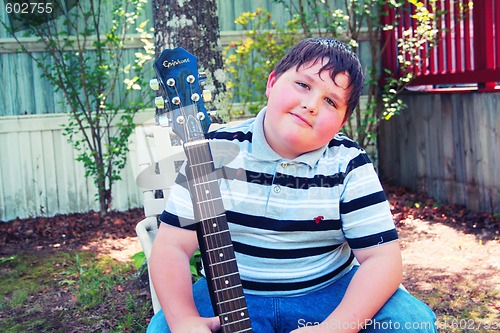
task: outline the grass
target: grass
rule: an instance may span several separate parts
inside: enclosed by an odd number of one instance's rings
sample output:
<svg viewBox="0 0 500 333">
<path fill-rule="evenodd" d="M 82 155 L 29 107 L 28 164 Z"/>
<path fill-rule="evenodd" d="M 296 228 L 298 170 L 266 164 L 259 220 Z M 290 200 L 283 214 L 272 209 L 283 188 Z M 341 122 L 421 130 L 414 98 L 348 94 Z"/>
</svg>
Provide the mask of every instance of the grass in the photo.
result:
<svg viewBox="0 0 500 333">
<path fill-rule="evenodd" d="M 480 281 L 462 280 L 458 279 L 457 281 L 437 281 L 433 283 L 432 290 L 424 292 L 411 292 L 417 297 L 430 306 L 435 312 L 438 318 L 436 322 L 439 332 L 454 333 L 464 333 L 468 332 L 483 333 L 489 333 L 500 330 L 500 313 L 499 294 L 492 290 L 481 286 Z"/>
<path fill-rule="evenodd" d="M 151 311 L 151 299 L 139 295 L 137 272 L 132 263 L 124 263 L 105 257 L 98 257 L 93 254 L 81 252 L 69 253 L 52 252 L 43 254 L 20 254 L 6 258 L 0 258 L 0 332 L 24 332 L 28 331 L 45 332 L 65 332 L 80 327 L 84 332 L 86 328 L 93 328 L 89 331 L 130 332 L 144 332 L 146 328 L 146 321 Z"/>
</svg>

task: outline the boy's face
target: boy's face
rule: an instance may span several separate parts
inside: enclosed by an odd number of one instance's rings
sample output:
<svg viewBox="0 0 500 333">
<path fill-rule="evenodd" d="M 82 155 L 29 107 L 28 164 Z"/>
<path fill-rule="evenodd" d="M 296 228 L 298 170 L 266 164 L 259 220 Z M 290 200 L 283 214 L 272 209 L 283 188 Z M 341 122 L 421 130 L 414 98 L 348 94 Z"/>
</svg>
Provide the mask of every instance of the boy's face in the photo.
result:
<svg viewBox="0 0 500 333">
<path fill-rule="evenodd" d="M 319 60 L 315 65 L 305 64 L 296 71 L 294 66 L 277 78 L 274 72 L 269 75 L 266 92 L 268 98 L 267 111 L 264 121 L 264 131 L 266 139 L 271 148 L 283 157 L 292 159 L 304 153 L 315 150 L 324 146 L 337 134 L 345 122 L 344 117 L 346 112 L 348 96 L 351 88 L 347 89 L 349 82 L 349 77 L 342 72 L 335 77 L 335 82 L 331 79 L 328 71 L 323 71 L 320 76 L 319 71 L 323 64 Z"/>
</svg>

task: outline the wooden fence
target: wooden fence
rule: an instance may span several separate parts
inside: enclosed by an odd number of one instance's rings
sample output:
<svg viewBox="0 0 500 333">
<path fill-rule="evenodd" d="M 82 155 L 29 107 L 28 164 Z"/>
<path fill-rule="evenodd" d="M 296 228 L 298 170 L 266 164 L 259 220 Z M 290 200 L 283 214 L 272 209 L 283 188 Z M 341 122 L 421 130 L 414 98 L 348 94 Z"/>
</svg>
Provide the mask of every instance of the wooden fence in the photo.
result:
<svg viewBox="0 0 500 333">
<path fill-rule="evenodd" d="M 451 203 L 462 204 L 473 210 L 500 213 L 500 137 L 500 93 L 437 94 L 415 93 L 403 97 L 409 109 L 381 125 L 379 140 L 379 151 L 381 176 L 398 184 L 404 185 L 415 191 L 426 192 L 442 203 Z"/>
<path fill-rule="evenodd" d="M 75 161 L 75 153 L 73 148 L 62 134 L 63 129 L 60 125 L 67 122 L 67 116 L 62 114 L 42 115 L 14 117 L 3 117 L 0 122 L 0 221 L 8 221 L 18 217 L 23 218 L 35 216 L 47 216 L 92 210 L 99 211 L 99 205 L 95 200 L 96 190 L 92 180 L 84 177 L 85 172 L 82 163 Z M 136 171 L 135 142 L 135 136 L 130 136 L 130 151 L 128 162 L 122 173 L 122 180 L 114 185 L 112 195 L 112 209 L 121 211 L 142 206 L 142 195 L 135 182 Z M 135 124 L 140 125 L 154 117 L 154 110 L 148 110 L 137 114 Z"/>
</svg>

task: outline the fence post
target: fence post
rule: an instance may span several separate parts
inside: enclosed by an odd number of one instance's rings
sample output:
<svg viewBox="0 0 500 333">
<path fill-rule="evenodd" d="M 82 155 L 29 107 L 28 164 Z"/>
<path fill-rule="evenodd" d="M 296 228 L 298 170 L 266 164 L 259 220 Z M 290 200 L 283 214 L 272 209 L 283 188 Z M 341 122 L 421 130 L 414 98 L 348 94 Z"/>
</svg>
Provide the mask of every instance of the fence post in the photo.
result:
<svg viewBox="0 0 500 333">
<path fill-rule="evenodd" d="M 474 24 L 474 56 L 475 70 L 477 71 L 495 70 L 495 43 L 493 25 L 494 27 L 494 18 L 495 8 L 494 0 L 483 0 L 481 1 L 475 1 L 473 6 Z M 496 82 L 478 82 L 478 91 L 490 91 L 495 89 Z M 496 44 L 497 54 L 500 46 Z M 496 6 L 498 11 L 499 4 L 497 2 Z"/>
</svg>

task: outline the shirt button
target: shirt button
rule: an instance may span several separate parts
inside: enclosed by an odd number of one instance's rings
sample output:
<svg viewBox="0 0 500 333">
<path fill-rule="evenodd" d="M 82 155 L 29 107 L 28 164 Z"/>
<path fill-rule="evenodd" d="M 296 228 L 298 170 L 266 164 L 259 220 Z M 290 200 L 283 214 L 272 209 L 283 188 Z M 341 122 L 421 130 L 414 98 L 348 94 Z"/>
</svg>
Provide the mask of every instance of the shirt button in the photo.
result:
<svg viewBox="0 0 500 333">
<path fill-rule="evenodd" d="M 286 168 L 288 165 L 288 163 L 282 162 L 281 165 L 282 168 Z"/>
<path fill-rule="evenodd" d="M 281 191 L 281 187 L 278 185 L 277 184 L 274 188 L 274 192 L 276 193 L 280 193 Z"/>
</svg>

